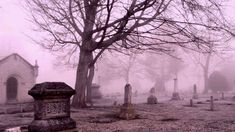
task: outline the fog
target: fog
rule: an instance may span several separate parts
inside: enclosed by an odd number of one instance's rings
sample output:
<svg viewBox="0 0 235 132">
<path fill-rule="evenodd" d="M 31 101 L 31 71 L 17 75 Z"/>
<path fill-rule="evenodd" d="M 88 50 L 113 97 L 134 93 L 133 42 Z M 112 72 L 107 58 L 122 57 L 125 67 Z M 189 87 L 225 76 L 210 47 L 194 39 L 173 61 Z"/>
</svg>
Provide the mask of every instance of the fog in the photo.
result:
<svg viewBox="0 0 235 132">
<path fill-rule="evenodd" d="M 74 88 L 76 70 L 75 68 L 67 67 L 68 66 L 57 65 L 59 61 L 55 55 L 44 49 L 32 41 L 29 36 L 33 37 L 37 34 L 32 31 L 32 27 L 25 10 L 19 0 L 2 0 L 0 3 L 0 56 L 6 56 L 12 53 L 17 53 L 34 65 L 36 59 L 39 66 L 39 75 L 37 79 L 37 83 L 48 81 L 61 81 L 65 82 Z M 193 84 L 198 84 L 198 89 L 201 93 L 203 90 L 203 73 L 201 67 L 197 64 L 186 54 L 181 51 L 180 59 L 184 65 L 182 69 L 178 72 L 179 90 L 187 92 L 192 90 Z M 102 66 L 103 57 L 97 64 L 98 66 L 94 80 L 95 83 L 99 83 L 101 85 L 101 89 L 104 93 L 108 93 L 123 92 L 123 88 L 126 82 L 125 78 L 121 77 L 121 75 L 112 79 L 107 78 L 103 77 L 109 75 L 104 73 L 107 68 L 108 67 Z M 144 73 L 145 67 L 141 64 L 137 64 L 140 62 L 136 62 L 129 75 L 131 80 L 129 82 L 133 85 L 133 89 L 141 93 L 146 92 L 152 87 L 154 86 L 155 82 L 153 78 L 149 77 Z M 233 58 L 233 52 L 228 52 L 230 58 L 226 60 L 222 61 L 218 56 L 213 58 L 210 68 L 210 73 L 216 70 L 222 69 L 223 64 L 228 60 L 232 62 Z M 235 2 L 233 1 L 228 4 L 227 14 L 233 21 L 235 17 L 233 13 L 235 10 Z M 166 90 L 170 92 L 173 91 L 173 81 L 174 77 L 172 75 L 166 82 Z M 113 69 L 113 71 L 118 70 L 122 71 L 118 63 L 114 64 L 117 58 L 109 58 L 114 56 L 107 53 L 111 64 L 116 65 L 120 69 Z M 118 54 L 118 55 L 122 60 L 127 61 L 129 56 Z M 157 55 L 157 59 L 153 59 L 153 63 L 159 63 L 158 61 L 161 57 Z M 227 43 L 233 44 L 235 41 L 233 40 Z M 145 55 L 142 55 L 142 59 L 146 57 Z M 113 75 L 108 76 L 113 76 L 117 73 L 113 73 Z"/>
</svg>

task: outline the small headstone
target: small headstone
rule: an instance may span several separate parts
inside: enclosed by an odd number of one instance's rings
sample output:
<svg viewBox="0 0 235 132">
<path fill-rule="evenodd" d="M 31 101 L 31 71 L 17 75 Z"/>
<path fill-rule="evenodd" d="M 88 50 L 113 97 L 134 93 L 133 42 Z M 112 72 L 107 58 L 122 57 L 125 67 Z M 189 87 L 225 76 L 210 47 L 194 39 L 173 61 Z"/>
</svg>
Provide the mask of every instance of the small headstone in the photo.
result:
<svg viewBox="0 0 235 132">
<path fill-rule="evenodd" d="M 191 107 L 195 106 L 193 104 L 193 99 L 190 99 L 190 107 Z"/>
<path fill-rule="evenodd" d="M 34 119 L 30 125 L 28 127 L 28 131 L 31 132 L 52 132 L 59 131 L 76 128 L 76 122 L 72 119 L 70 117 L 70 97 L 75 94 L 75 90 L 74 90 L 69 86 L 66 84 L 62 82 L 44 82 L 46 83 L 37 84 L 27 93 L 30 95 L 34 98 Z"/>
<path fill-rule="evenodd" d="M 150 95 L 147 99 L 147 104 L 157 104 L 157 97 L 153 95 Z"/>
<path fill-rule="evenodd" d="M 210 110 L 213 111 L 214 111 L 214 100 L 212 95 L 210 98 Z"/>
<path fill-rule="evenodd" d="M 120 118 L 128 120 L 130 119 L 134 119 L 136 116 L 136 115 L 132 102 L 131 104 L 131 99 L 132 89 L 130 84 L 126 84 L 125 88 L 124 97 L 124 103 L 121 108 L 119 116 Z"/>
<path fill-rule="evenodd" d="M 151 95 L 155 95 L 156 93 L 156 89 L 157 88 L 153 87 L 149 90 L 149 92 Z"/>
<path fill-rule="evenodd" d="M 117 106 L 117 101 L 114 101 L 113 106 Z"/>
<path fill-rule="evenodd" d="M 235 101 L 235 96 L 234 97 L 233 95 L 232 100 Z"/>
<path fill-rule="evenodd" d="M 224 96 L 224 92 L 222 92 L 221 95 L 222 96 L 221 99 L 224 100 L 225 99 Z"/>
<path fill-rule="evenodd" d="M 102 94 L 100 90 L 100 85 L 93 83 L 91 87 L 92 91 L 91 89 L 91 93 L 92 99 L 101 99 L 103 95 Z"/>
<path fill-rule="evenodd" d="M 198 99 L 198 96 L 196 84 L 194 84 L 193 89 L 193 99 Z"/>
<path fill-rule="evenodd" d="M 181 99 L 178 92 L 174 92 L 172 95 L 171 101 L 172 100 L 181 100 Z"/>
</svg>

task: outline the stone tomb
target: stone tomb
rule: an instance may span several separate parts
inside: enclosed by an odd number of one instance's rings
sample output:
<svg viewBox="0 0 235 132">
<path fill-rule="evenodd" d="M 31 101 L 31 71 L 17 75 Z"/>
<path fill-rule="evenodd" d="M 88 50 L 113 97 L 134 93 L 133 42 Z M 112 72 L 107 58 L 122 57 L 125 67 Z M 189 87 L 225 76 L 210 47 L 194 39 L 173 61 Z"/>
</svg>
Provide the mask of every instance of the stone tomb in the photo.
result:
<svg viewBox="0 0 235 132">
<path fill-rule="evenodd" d="M 132 89 L 131 85 L 130 84 L 126 84 L 125 88 L 124 97 L 124 103 L 122 107 L 121 105 L 121 108 L 119 116 L 120 118 L 128 120 L 130 119 L 134 119 L 136 116 L 136 115 L 132 102 L 131 104 Z"/>
<path fill-rule="evenodd" d="M 44 82 L 46 83 L 37 84 L 27 93 L 30 95 L 34 98 L 34 121 L 28 126 L 29 132 L 51 132 L 64 130 L 69 129 L 76 128 L 76 122 L 72 119 L 70 117 L 70 97 L 75 94 L 75 90 L 74 90 L 69 86 L 66 84 L 62 82 Z"/>
<path fill-rule="evenodd" d="M 37 63 L 37 61 L 36 60 L 34 66 L 25 59 L 18 54 L 16 53 L 10 54 L 12 55 L 1 57 L 0 55 L 0 90 L 1 88 L 0 97 L 0 104 L 14 104 L 30 102 L 34 99 L 26 93 L 35 85 L 37 76 L 38 76 L 38 71 L 39 67 Z"/>
</svg>

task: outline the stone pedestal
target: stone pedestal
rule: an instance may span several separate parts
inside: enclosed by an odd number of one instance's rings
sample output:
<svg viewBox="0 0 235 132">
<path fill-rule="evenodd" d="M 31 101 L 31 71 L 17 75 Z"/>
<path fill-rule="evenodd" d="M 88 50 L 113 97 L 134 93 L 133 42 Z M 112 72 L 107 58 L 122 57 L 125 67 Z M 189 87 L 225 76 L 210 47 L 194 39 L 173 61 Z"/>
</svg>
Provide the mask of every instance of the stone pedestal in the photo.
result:
<svg viewBox="0 0 235 132">
<path fill-rule="evenodd" d="M 171 100 L 180 100 L 180 97 L 178 91 L 177 93 L 178 89 L 178 81 L 176 77 L 174 80 L 174 92 L 173 92 Z"/>
<path fill-rule="evenodd" d="M 171 100 L 181 100 L 178 92 L 173 92 Z"/>
<path fill-rule="evenodd" d="M 44 82 L 46 83 L 37 84 L 27 93 L 30 95 L 34 98 L 34 120 L 28 127 L 28 131 L 31 132 L 52 132 L 76 128 L 76 122 L 72 119 L 70 117 L 70 97 L 75 94 L 75 90 L 74 90 L 69 86 L 66 84 L 62 82 Z"/>
<path fill-rule="evenodd" d="M 132 89 L 130 84 L 127 84 L 125 87 L 124 99 L 124 103 L 120 110 L 119 117 L 120 118 L 128 120 L 130 119 L 134 119 L 136 116 L 135 110 L 131 102 Z"/>
<path fill-rule="evenodd" d="M 147 99 L 147 104 L 157 104 L 157 97 L 153 95 L 150 95 Z"/>
</svg>

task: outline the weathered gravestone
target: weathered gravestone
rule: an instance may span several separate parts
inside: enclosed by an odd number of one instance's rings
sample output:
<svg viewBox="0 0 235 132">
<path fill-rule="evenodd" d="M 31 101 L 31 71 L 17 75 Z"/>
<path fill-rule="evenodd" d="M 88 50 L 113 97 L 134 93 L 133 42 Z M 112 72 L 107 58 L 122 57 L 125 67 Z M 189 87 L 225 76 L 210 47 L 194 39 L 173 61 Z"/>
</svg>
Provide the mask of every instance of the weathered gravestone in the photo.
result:
<svg viewBox="0 0 235 132">
<path fill-rule="evenodd" d="M 150 95 L 147 99 L 147 104 L 157 104 L 157 97 L 153 95 Z"/>
<path fill-rule="evenodd" d="M 62 82 L 44 82 L 46 83 L 37 84 L 27 93 L 30 95 L 34 98 L 34 119 L 30 125 L 28 127 L 29 132 L 52 132 L 64 130 L 69 129 L 76 128 L 76 122 L 72 119 L 70 117 L 70 97 L 75 94 L 75 90 L 74 90 L 69 86 L 66 84 Z"/>
<path fill-rule="evenodd" d="M 178 90 L 178 81 L 176 77 L 174 80 L 174 92 L 173 92 L 171 100 L 180 100 L 180 98 L 179 94 L 177 90 Z"/>
<path fill-rule="evenodd" d="M 193 97 L 191 98 L 195 99 L 198 99 L 198 96 L 196 84 L 194 84 L 193 89 Z"/>
<path fill-rule="evenodd" d="M 93 83 L 91 87 L 92 91 L 91 89 L 91 93 L 92 99 L 101 99 L 102 98 L 102 94 L 100 90 L 100 85 Z"/>
<path fill-rule="evenodd" d="M 225 99 L 224 94 L 224 92 L 222 92 L 221 95 L 221 99 L 224 100 Z"/>
<path fill-rule="evenodd" d="M 210 96 L 210 110 L 213 111 L 214 111 L 214 100 L 213 96 Z"/>
<path fill-rule="evenodd" d="M 124 103 L 121 107 L 120 113 L 119 116 L 120 118 L 129 120 L 130 119 L 134 119 L 136 116 L 136 114 L 132 103 L 131 102 L 132 88 L 130 84 L 126 84 L 125 88 L 124 97 Z"/>
<path fill-rule="evenodd" d="M 157 88 L 153 87 L 149 90 L 149 92 L 151 95 L 155 95 L 156 93 L 156 89 Z"/>
<path fill-rule="evenodd" d="M 194 106 L 193 101 L 193 99 L 190 99 L 190 107 L 193 107 Z"/>
</svg>

